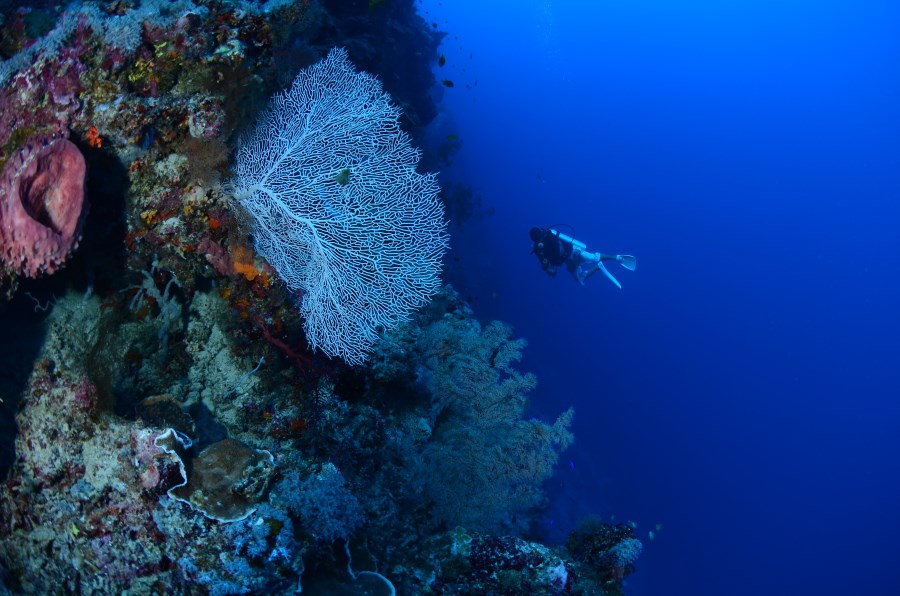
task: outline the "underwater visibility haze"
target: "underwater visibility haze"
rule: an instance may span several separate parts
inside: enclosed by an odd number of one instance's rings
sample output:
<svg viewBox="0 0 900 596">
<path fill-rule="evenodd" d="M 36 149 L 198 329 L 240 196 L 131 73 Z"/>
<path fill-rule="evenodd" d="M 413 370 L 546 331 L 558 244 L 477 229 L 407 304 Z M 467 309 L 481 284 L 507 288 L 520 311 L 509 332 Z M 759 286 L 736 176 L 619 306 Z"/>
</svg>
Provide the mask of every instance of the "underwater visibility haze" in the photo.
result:
<svg viewBox="0 0 900 596">
<path fill-rule="evenodd" d="M 900 6 L 884 1 L 440 0 L 151 0 L 61 2 L 0 2 L 0 589 L 1 593 L 374 594 L 892 595 L 899 593 L 900 313 Z"/>
<path fill-rule="evenodd" d="M 898 434 L 900 254 L 898 240 L 900 177 L 900 13 L 887 2 L 646 2 L 425 2 L 438 25 L 450 32 L 441 48 L 448 60 L 442 74 L 456 83 L 441 102 L 463 146 L 448 174 L 472 185 L 490 215 L 453 234 L 449 277 L 482 317 L 502 317 L 530 341 L 522 363 L 539 377 L 533 408 L 553 410 L 551 403 L 575 405 L 574 442 L 556 476 L 548 532 L 588 512 L 634 521 L 644 549 L 627 591 L 637 594 L 895 594 L 900 588 L 897 567 Z M 555 279 L 541 273 L 525 231 L 552 224 L 598 251 L 636 255 L 635 273 L 610 265 L 623 290 L 596 275 L 582 288 L 563 270 Z"/>
</svg>

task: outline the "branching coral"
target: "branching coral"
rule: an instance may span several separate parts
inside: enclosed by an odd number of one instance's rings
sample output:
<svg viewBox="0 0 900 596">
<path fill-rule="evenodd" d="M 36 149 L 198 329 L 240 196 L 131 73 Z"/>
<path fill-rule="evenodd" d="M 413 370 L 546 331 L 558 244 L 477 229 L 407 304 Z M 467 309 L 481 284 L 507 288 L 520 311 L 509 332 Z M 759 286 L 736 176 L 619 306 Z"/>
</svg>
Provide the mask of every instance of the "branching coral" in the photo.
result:
<svg viewBox="0 0 900 596">
<path fill-rule="evenodd" d="M 513 367 L 526 343 L 523 339 L 511 339 L 511 329 L 500 322 L 491 322 L 482 332 L 471 319 L 461 320 L 448 317 L 431 325 L 419 338 L 418 347 L 425 361 L 423 374 L 431 394 L 435 425 L 434 438 L 425 451 L 425 491 L 434 502 L 434 511 L 438 521 L 493 531 L 517 530 L 527 523 L 528 511 L 540 505 L 544 499 L 542 485 L 552 474 L 560 452 L 572 442 L 574 436 L 567 430 L 574 413 L 571 409 L 561 415 L 553 425 L 523 418 L 527 405 L 527 394 L 537 384 L 534 375 L 521 373 Z"/>
</svg>

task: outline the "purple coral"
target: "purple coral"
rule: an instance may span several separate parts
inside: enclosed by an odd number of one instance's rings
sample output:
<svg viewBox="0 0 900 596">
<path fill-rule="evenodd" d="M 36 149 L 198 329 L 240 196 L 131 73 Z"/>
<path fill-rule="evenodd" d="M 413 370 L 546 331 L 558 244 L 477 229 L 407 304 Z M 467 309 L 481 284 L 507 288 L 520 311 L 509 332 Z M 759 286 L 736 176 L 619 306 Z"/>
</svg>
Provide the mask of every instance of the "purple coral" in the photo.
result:
<svg viewBox="0 0 900 596">
<path fill-rule="evenodd" d="M 9 271 L 32 278 L 53 273 L 62 266 L 79 240 L 85 201 L 84 185 L 86 165 L 80 150 L 68 140 L 61 138 L 38 136 L 32 138 L 9 159 L 0 178 L 0 263 Z"/>
</svg>

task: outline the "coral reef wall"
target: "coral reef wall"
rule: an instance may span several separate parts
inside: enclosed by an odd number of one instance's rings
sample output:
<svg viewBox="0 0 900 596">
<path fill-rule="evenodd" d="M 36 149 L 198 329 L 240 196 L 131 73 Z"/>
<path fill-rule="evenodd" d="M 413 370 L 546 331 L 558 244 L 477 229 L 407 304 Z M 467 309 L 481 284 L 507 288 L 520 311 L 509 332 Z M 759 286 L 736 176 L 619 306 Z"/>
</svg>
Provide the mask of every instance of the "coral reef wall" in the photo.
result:
<svg viewBox="0 0 900 596">
<path fill-rule="evenodd" d="M 334 47 L 344 47 L 356 68 L 377 75 L 401 112 L 400 124 L 414 141 L 437 112 L 430 93 L 441 34 L 417 15 L 412 0 L 354 1 L 283 0 L 223 2 L 215 0 L 127 0 L 110 2 L 0 4 L 0 167 L 12 167 L 34 139 L 49 139 L 84 159 L 83 202 L 66 201 L 66 228 L 28 201 L 29 219 L 72 240 L 35 276 L 20 267 L 23 246 L 4 244 L 0 269 L 0 360 L 0 590 L 15 593 L 281 593 L 375 589 L 405 593 L 616 593 L 639 550 L 627 533 L 589 527 L 572 549 L 540 545 L 530 531 L 560 452 L 571 443 L 571 410 L 550 423 L 527 418 L 527 396 L 537 379 L 516 367 L 525 342 L 501 322 L 483 324 L 451 288 L 445 287 L 407 323 L 382 336 L 365 366 L 353 366 L 309 348 L 294 295 L 257 253 L 223 181 L 232 177 L 233 151 L 272 95 Z M 0 227 L 14 222 L 0 209 Z"/>
</svg>

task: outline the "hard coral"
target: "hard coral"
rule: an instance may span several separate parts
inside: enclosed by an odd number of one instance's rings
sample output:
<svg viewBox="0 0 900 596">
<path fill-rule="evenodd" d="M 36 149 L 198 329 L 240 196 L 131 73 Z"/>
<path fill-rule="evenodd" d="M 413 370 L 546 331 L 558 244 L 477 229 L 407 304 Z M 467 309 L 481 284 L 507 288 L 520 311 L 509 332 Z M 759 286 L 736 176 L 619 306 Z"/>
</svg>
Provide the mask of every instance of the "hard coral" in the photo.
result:
<svg viewBox="0 0 900 596">
<path fill-rule="evenodd" d="M 191 477 L 183 484 L 172 488 L 168 494 L 172 498 L 186 503 L 209 518 L 222 522 L 240 521 L 254 512 L 266 493 L 275 472 L 274 459 L 271 453 L 265 450 L 253 449 L 229 439 L 224 439 L 206 448 L 192 463 Z"/>
<path fill-rule="evenodd" d="M 62 266 L 78 242 L 84 213 L 85 198 L 84 185 L 86 166 L 80 150 L 68 140 L 61 138 L 37 136 L 26 142 L 7 163 L 0 178 L 0 263 L 15 274 L 34 278 L 46 273 L 51 274 Z"/>
</svg>

